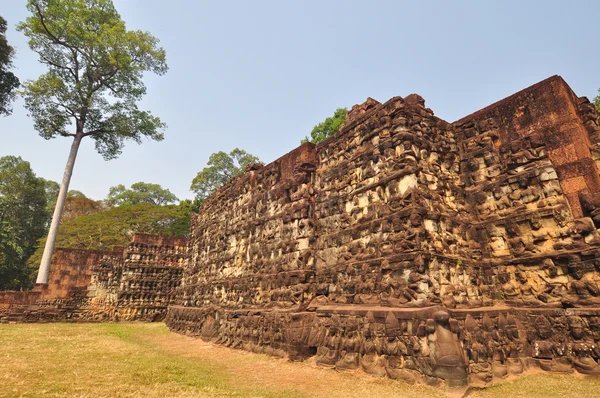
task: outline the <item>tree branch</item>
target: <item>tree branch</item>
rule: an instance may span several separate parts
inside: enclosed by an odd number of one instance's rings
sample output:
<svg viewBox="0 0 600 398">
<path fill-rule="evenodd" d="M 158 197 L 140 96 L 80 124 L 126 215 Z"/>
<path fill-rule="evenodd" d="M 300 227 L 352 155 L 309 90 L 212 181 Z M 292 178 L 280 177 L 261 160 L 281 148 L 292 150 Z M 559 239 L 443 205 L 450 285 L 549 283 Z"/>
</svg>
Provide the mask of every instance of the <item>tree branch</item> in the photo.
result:
<svg viewBox="0 0 600 398">
<path fill-rule="evenodd" d="M 66 66 L 58 64 L 50 60 L 40 53 L 37 54 L 48 64 L 60 69 L 67 70 L 71 73 L 70 74 L 75 78 L 76 82 L 78 78 L 77 76 L 72 69 Z"/>
<path fill-rule="evenodd" d="M 41 9 L 40 8 L 37 4 L 34 4 L 42 26 L 46 32 L 50 37 L 53 40 L 58 44 L 70 49 L 78 51 L 75 47 L 71 46 L 66 42 L 60 39 L 49 30 L 45 22 L 45 19 Z"/>
<path fill-rule="evenodd" d="M 61 103 L 53 102 L 55 101 L 50 101 L 51 104 L 57 106 L 59 106 L 63 108 L 68 112 L 70 116 L 77 118 L 77 114 L 74 110 L 67 106 Z"/>
<path fill-rule="evenodd" d="M 92 88 L 93 92 L 95 92 L 104 86 L 108 87 L 111 91 L 115 92 L 108 84 L 107 82 L 111 80 L 116 74 L 119 70 L 119 68 L 115 68 L 115 69 L 107 74 L 105 74 L 99 73 L 100 77 L 101 78 L 97 79 L 98 84 L 96 85 Z"/>
<path fill-rule="evenodd" d="M 98 134 L 104 133 L 108 132 L 104 129 L 100 128 L 101 129 L 97 129 L 89 131 L 83 134 L 83 137 L 90 136 Z"/>
<path fill-rule="evenodd" d="M 72 57 L 73 55 L 73 60 L 75 64 L 75 80 L 78 85 L 79 82 L 79 62 L 78 58 L 77 53 L 75 50 L 71 49 Z"/>
<path fill-rule="evenodd" d="M 76 53 L 79 53 L 85 57 L 87 55 L 83 51 L 76 47 L 70 45 L 66 42 L 58 37 L 50 31 L 46 24 L 44 16 L 40 7 L 36 4 L 34 4 L 42 26 L 50 38 L 56 43 L 66 48 L 70 49 L 75 56 L 75 61 L 77 64 L 77 69 L 79 69 L 78 61 L 77 60 Z M 89 59 L 94 63 L 95 62 L 90 55 Z M 78 76 L 76 81 L 79 82 Z"/>
<path fill-rule="evenodd" d="M 112 94 L 118 95 L 118 94 L 117 90 L 113 89 L 111 85 L 108 84 L 108 82 L 104 82 L 104 86 L 105 86 L 110 90 L 114 93 Z"/>
<path fill-rule="evenodd" d="M 68 137 L 70 136 L 75 137 L 75 134 L 69 133 L 68 133 L 62 129 L 54 129 L 55 132 L 64 137 Z"/>
</svg>

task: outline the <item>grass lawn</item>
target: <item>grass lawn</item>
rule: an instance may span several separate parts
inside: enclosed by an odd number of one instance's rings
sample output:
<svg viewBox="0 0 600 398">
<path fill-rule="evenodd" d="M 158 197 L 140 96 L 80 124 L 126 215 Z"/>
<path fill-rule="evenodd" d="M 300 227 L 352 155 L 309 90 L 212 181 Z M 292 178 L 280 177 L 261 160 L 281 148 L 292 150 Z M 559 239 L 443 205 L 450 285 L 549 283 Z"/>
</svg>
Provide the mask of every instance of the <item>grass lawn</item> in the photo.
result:
<svg viewBox="0 0 600 398">
<path fill-rule="evenodd" d="M 445 397 L 446 393 L 424 386 L 410 386 L 405 383 L 371 377 L 361 373 L 349 374 L 316 367 L 311 362 L 296 363 L 218 346 L 169 332 L 163 323 L 104 323 L 100 324 L 34 324 L 0 325 L 0 397 L 222 397 L 323 397 L 327 398 L 348 397 Z M 527 376 L 469 395 L 475 397 L 600 397 L 600 379 L 537 374 Z"/>
</svg>

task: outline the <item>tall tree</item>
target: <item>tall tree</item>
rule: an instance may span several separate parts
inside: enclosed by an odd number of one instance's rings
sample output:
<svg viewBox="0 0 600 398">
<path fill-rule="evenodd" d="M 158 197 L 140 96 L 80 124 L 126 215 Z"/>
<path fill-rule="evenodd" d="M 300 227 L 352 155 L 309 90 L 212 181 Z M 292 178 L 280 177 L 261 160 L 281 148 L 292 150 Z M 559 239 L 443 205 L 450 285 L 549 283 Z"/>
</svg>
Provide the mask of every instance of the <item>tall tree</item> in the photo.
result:
<svg viewBox="0 0 600 398">
<path fill-rule="evenodd" d="M 177 202 L 179 199 L 167 189 L 162 188 L 159 184 L 155 184 L 140 182 L 132 184 L 130 189 L 127 189 L 124 185 L 120 184 L 109 189 L 109 193 L 106 202 L 113 206 L 132 205 L 142 203 L 147 203 L 157 205 L 165 205 Z"/>
<path fill-rule="evenodd" d="M 199 172 L 193 180 L 190 188 L 196 195 L 196 202 L 200 203 L 213 192 L 229 181 L 232 177 L 243 174 L 247 166 L 254 164 L 262 164 L 259 158 L 246 152 L 246 151 L 236 148 L 228 154 L 222 151 L 211 154 L 207 163 L 208 167 L 206 167 Z"/>
<path fill-rule="evenodd" d="M 326 120 L 316 125 L 311 132 L 311 137 L 306 137 L 300 141 L 303 143 L 310 142 L 316 144 L 317 144 L 323 141 L 327 138 L 337 133 L 340 127 L 344 122 L 346 118 L 347 110 L 344 108 L 338 108 L 334 113 L 334 115 L 325 119 Z"/>
<path fill-rule="evenodd" d="M 12 66 L 12 60 L 14 53 L 14 49 L 8 43 L 5 35 L 7 26 L 6 20 L 0 16 L 0 115 L 8 115 L 12 112 L 11 103 L 15 96 L 15 90 L 19 85 L 19 79 L 9 70 Z"/>
<path fill-rule="evenodd" d="M 167 71 L 165 51 L 158 46 L 158 40 L 147 32 L 127 30 L 125 23 L 117 12 L 111 0 L 28 0 L 27 7 L 32 15 L 18 25 L 18 29 L 28 36 L 30 49 L 38 53 L 40 62 L 48 67 L 48 71 L 36 80 L 24 82 L 22 93 L 25 99 L 25 105 L 34 121 L 34 126 L 42 137 L 49 139 L 59 136 L 73 139 L 37 279 L 37 283 L 47 283 L 51 258 L 73 168 L 81 140 L 87 136 L 95 141 L 96 150 L 107 160 L 117 157 L 121 152 L 125 141 L 130 140 L 141 143 L 143 137 L 158 140 L 163 140 L 162 130 L 167 126 L 149 112 L 140 110 L 136 104 L 147 91 L 142 79 L 144 72 L 149 71 L 162 75 Z"/>
<path fill-rule="evenodd" d="M 29 273 L 25 265 L 27 259 L 34 251 L 38 241 L 45 233 L 46 199 L 43 180 L 36 177 L 30 167 L 29 163 L 18 157 L 10 156 L 0 157 L 0 289 L 16 289 L 28 287 L 29 279 Z"/>
</svg>

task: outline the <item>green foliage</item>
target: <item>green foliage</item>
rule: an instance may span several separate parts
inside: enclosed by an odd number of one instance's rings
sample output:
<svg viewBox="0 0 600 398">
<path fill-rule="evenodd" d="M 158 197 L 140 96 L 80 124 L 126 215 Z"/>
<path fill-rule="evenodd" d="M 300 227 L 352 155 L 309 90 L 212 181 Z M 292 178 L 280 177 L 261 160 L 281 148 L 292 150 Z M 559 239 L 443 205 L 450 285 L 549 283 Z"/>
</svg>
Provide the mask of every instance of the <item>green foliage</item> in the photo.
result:
<svg viewBox="0 0 600 398">
<path fill-rule="evenodd" d="M 81 191 L 75 190 L 69 190 L 67 194 L 67 197 L 74 197 L 87 198 L 85 194 L 84 195 Z"/>
<path fill-rule="evenodd" d="M 346 118 L 347 110 L 344 108 L 337 108 L 333 116 L 327 118 L 321 123 L 315 126 L 311 132 L 311 137 L 306 137 L 300 141 L 303 143 L 310 142 L 316 144 L 317 144 L 323 141 L 327 138 L 337 133 L 340 127 L 344 122 Z"/>
<path fill-rule="evenodd" d="M 46 195 L 47 209 L 48 217 L 51 218 L 55 207 L 59 192 L 60 188 L 60 184 L 52 180 L 49 180 L 39 177 L 43 181 Z M 75 190 L 69 190 L 66 198 L 75 197 L 86 197 L 81 191 Z"/>
<path fill-rule="evenodd" d="M 127 189 L 124 185 L 120 184 L 109 189 L 109 193 L 106 199 L 106 202 L 114 206 L 122 206 L 133 205 L 143 203 L 147 203 L 157 205 L 164 205 L 174 203 L 178 201 L 177 197 L 167 189 L 162 188 L 159 184 L 155 184 L 140 182 L 132 184 L 130 189 Z"/>
<path fill-rule="evenodd" d="M 44 182 L 44 187 L 48 203 L 49 202 L 55 202 L 59 192 L 60 188 L 60 184 L 52 180 L 47 180 L 43 178 L 40 179 Z"/>
<path fill-rule="evenodd" d="M 598 90 L 599 94 L 599 95 L 594 98 L 594 103 L 596 107 L 596 110 L 597 108 L 600 112 L 600 89 Z"/>
<path fill-rule="evenodd" d="M 193 180 L 190 188 L 196 195 L 196 202 L 199 206 L 204 199 L 235 176 L 243 174 L 247 166 L 258 163 L 262 164 L 258 157 L 236 148 L 228 154 L 222 151 L 214 153 L 210 156 L 206 167 L 199 172 Z"/>
<path fill-rule="evenodd" d="M 194 200 L 186 199 L 182 200 L 179 202 L 179 206 L 186 208 L 192 213 L 198 213 L 200 209 L 202 202 L 202 201 L 196 198 L 192 199 Z"/>
<path fill-rule="evenodd" d="M 12 66 L 12 59 L 14 54 L 14 50 L 8 43 L 5 36 L 7 25 L 6 20 L 0 16 L 0 115 L 8 115 L 12 112 L 11 103 L 15 96 L 15 90 L 19 85 L 19 79 L 11 72 L 9 70 Z"/>
<path fill-rule="evenodd" d="M 47 215 L 46 210 L 46 199 L 43 179 L 37 178 L 31 169 L 30 164 L 18 157 L 10 156 L 0 157 L 0 289 L 18 289 L 28 287 L 30 282 L 28 272 L 25 264 L 27 259 L 34 251 L 38 240 L 44 235 Z"/>
<path fill-rule="evenodd" d="M 74 248 L 100 250 L 108 250 L 116 246 L 126 246 L 134 233 L 144 233 L 168 236 L 184 236 L 188 234 L 191 211 L 190 206 L 185 205 L 181 206 L 175 205 L 159 206 L 143 203 L 130 206 L 119 206 L 94 214 L 81 216 L 61 223 L 58 234 L 56 244 L 56 248 Z M 37 269 L 41 260 L 46 238 L 42 238 L 39 242 L 37 251 L 28 259 L 27 263 L 32 270 Z"/>
<path fill-rule="evenodd" d="M 44 184 L 45 193 L 47 206 L 46 207 L 47 212 L 49 217 L 48 223 L 50 222 L 59 192 L 61 186 L 56 182 L 51 180 L 47 180 L 43 178 L 40 178 Z"/>
<path fill-rule="evenodd" d="M 158 141 L 164 139 L 161 130 L 167 126 L 147 111 L 138 110 L 137 103 L 147 91 L 142 79 L 144 72 L 149 71 L 162 75 L 167 71 L 165 51 L 158 46 L 158 40 L 147 32 L 127 30 L 111 0 L 28 0 L 27 9 L 33 14 L 17 26 L 28 38 L 30 48 L 39 54 L 40 63 L 47 65 L 48 71 L 36 80 L 28 80 L 23 85 L 22 94 L 36 130 L 46 139 L 62 136 L 90 137 L 95 140 L 96 149 L 106 160 L 119 156 L 126 139 L 140 143 L 144 136 Z M 68 127 L 75 125 L 75 133 L 70 133 Z"/>
</svg>

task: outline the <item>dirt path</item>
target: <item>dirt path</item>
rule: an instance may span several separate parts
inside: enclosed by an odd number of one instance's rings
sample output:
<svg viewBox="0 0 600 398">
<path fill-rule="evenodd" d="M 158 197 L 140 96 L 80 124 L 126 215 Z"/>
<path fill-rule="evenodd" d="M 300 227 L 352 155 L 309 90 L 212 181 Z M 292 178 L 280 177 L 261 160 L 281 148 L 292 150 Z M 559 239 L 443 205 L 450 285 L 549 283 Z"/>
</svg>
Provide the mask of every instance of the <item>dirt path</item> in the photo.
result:
<svg viewBox="0 0 600 398">
<path fill-rule="evenodd" d="M 172 333 L 167 335 L 151 336 L 145 337 L 148 342 L 163 350 L 191 359 L 196 358 L 216 363 L 242 385 L 250 387 L 265 387 L 276 390 L 292 389 L 312 397 L 326 398 L 375 397 L 446 397 L 445 393 L 429 387 L 420 385 L 414 386 L 388 379 L 376 378 L 361 372 L 341 372 L 316 366 L 312 361 L 298 362 L 290 362 L 286 360 L 274 358 L 266 355 L 250 353 L 242 350 L 236 350 L 206 342 L 197 339 Z"/>
</svg>

